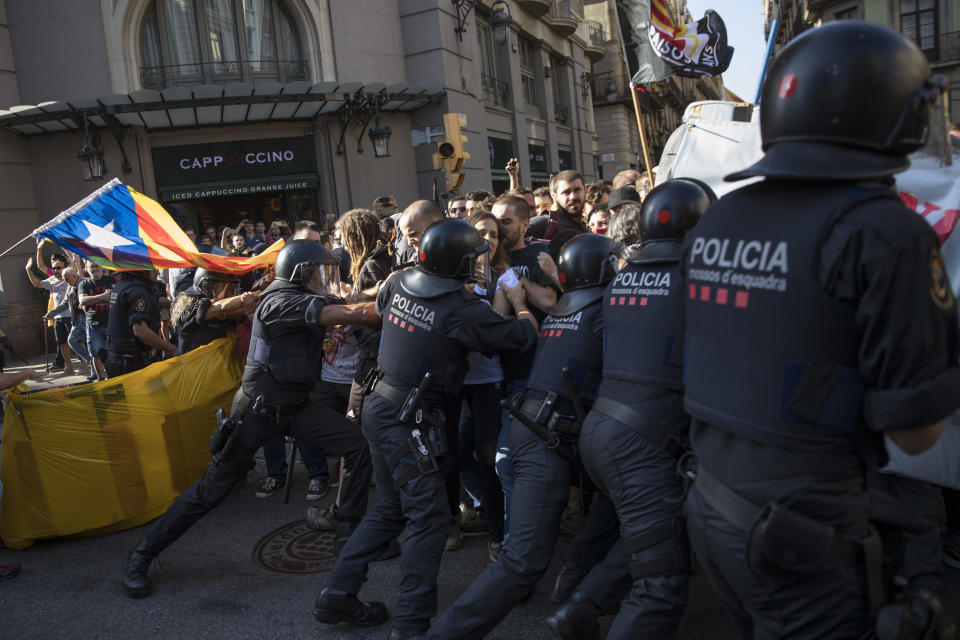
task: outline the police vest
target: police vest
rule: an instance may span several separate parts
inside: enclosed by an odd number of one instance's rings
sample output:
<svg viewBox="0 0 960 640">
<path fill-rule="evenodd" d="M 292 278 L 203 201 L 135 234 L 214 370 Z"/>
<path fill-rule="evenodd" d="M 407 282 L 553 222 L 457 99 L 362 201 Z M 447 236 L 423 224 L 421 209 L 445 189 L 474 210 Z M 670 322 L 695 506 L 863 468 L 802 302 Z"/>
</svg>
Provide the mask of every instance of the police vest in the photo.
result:
<svg viewBox="0 0 960 640">
<path fill-rule="evenodd" d="M 808 451 L 855 452 L 854 433 L 865 426 L 861 414 L 867 385 L 858 372 L 858 350 L 862 339 L 855 326 L 855 310 L 829 297 L 818 283 L 819 249 L 835 223 L 856 204 L 878 198 L 897 198 L 891 190 L 851 185 L 810 186 L 760 183 L 739 189 L 717 202 L 688 235 L 683 248 L 687 324 L 685 409 L 693 416 L 735 434 L 777 447 Z"/>
<path fill-rule="evenodd" d="M 204 320 L 200 325 L 196 320 L 197 309 L 191 309 L 191 320 L 178 329 L 178 350 L 181 355 L 215 340 L 226 336 L 228 331 L 232 330 L 236 325 L 235 320 L 225 319 Z M 190 306 L 196 308 L 200 303 L 199 299 Z M 209 309 L 208 305 L 205 309 Z"/>
<path fill-rule="evenodd" d="M 568 384 L 563 373 L 564 368 L 569 369 L 575 386 L 585 406 L 589 407 L 596 398 L 603 367 L 603 346 L 602 339 L 594 335 L 594 328 L 602 316 L 603 310 L 601 302 L 604 291 L 600 286 L 565 293 L 540 325 L 540 333 L 533 365 L 528 382 L 529 389 L 546 393 L 555 392 L 560 397 L 572 402 Z M 570 299 L 577 300 L 571 305 Z"/>
<path fill-rule="evenodd" d="M 297 287 L 279 288 L 262 295 L 260 304 L 264 312 L 255 314 L 247 360 L 247 366 L 253 365 L 269 372 L 272 377 L 282 385 L 292 389 L 309 389 L 319 375 L 322 358 L 323 334 L 307 328 L 303 323 L 303 312 L 302 298 L 311 296 Z M 271 300 L 278 297 L 280 304 L 266 304 Z M 289 304 L 283 304 L 283 298 L 289 298 Z M 285 327 L 284 319 L 292 321 Z"/>
<path fill-rule="evenodd" d="M 681 243 L 677 241 L 659 241 L 646 244 L 614 278 L 605 291 L 603 301 L 603 317 L 605 330 L 603 372 L 604 379 L 614 378 L 677 390 L 683 390 L 683 363 L 684 299 L 679 266 Z"/>
<path fill-rule="evenodd" d="M 404 290 L 398 277 L 392 277 L 386 284 L 386 303 L 382 310 L 382 345 L 378 360 L 378 368 L 384 375 L 384 381 L 401 388 L 417 387 L 426 372 L 430 372 L 433 380 L 432 387 L 446 395 L 457 395 L 466 370 L 466 348 L 446 336 L 444 329 L 448 321 L 471 295 L 461 288 L 451 293 L 434 298 L 426 299 L 414 296 Z"/>
<path fill-rule="evenodd" d="M 149 347 L 140 342 L 135 336 L 129 322 L 130 315 L 143 310 L 130 308 L 140 298 L 151 298 L 155 300 L 155 295 L 140 281 L 128 278 L 123 278 L 111 290 L 109 299 L 110 303 L 106 333 L 108 351 L 119 353 L 133 353 L 134 350 L 147 351 Z M 148 326 L 155 332 L 159 332 L 159 317 L 148 319 Z"/>
</svg>

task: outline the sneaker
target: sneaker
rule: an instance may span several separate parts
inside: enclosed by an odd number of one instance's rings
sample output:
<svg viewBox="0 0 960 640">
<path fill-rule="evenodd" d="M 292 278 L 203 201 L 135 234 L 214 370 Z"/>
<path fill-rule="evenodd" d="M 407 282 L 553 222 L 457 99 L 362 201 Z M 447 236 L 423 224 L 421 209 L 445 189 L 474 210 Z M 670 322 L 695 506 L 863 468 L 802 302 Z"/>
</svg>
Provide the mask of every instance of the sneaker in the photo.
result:
<svg viewBox="0 0 960 640">
<path fill-rule="evenodd" d="M 271 477 L 268 477 L 261 486 L 255 495 L 258 498 L 266 498 L 278 492 L 284 488 L 285 484 Z"/>
<path fill-rule="evenodd" d="M 336 511 L 335 505 L 330 505 L 326 507 L 313 506 L 308 508 L 306 514 L 306 522 L 309 527 L 320 530 L 336 531 L 339 523 Z"/>
<path fill-rule="evenodd" d="M 52 373 L 62 371 L 64 370 L 64 365 L 55 365 L 50 368 L 50 372 Z"/>
<path fill-rule="evenodd" d="M 444 547 L 445 551 L 453 551 L 457 550 L 462 546 L 463 538 L 459 526 L 455 524 L 452 526 L 445 543 Z"/>
<path fill-rule="evenodd" d="M 11 564 L 0 564 L 0 582 L 13 578 L 20 572 L 21 567 L 19 563 L 13 563 Z"/>
<path fill-rule="evenodd" d="M 309 481 L 306 499 L 309 501 L 314 501 L 322 499 L 329 493 L 330 488 L 330 484 L 326 479 L 318 478 Z"/>
<path fill-rule="evenodd" d="M 943 562 L 954 569 L 960 570 L 960 545 L 953 545 L 949 544 L 944 547 L 943 554 Z"/>
<path fill-rule="evenodd" d="M 499 556 L 503 549 L 503 545 L 502 542 L 490 542 L 488 546 L 488 552 L 489 558 L 491 562 L 496 562 L 499 560 Z"/>
</svg>

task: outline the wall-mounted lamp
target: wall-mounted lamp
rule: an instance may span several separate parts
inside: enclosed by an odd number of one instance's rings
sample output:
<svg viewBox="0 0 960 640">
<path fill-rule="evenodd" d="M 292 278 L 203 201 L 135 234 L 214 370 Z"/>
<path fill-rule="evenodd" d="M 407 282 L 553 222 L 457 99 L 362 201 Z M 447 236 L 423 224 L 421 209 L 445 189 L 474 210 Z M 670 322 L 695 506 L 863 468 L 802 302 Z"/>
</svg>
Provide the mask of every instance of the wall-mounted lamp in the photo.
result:
<svg viewBox="0 0 960 640">
<path fill-rule="evenodd" d="M 606 76 L 611 76 L 611 71 L 594 74 L 585 72 L 581 73 L 581 93 L 585 101 L 591 90 L 593 82 L 597 79 Z M 607 102 L 611 103 L 617 100 L 619 93 L 616 82 L 613 77 L 609 77 L 604 85 L 604 89 L 603 94 Z"/>
<path fill-rule="evenodd" d="M 496 0 L 491 8 L 491 14 L 489 22 L 494 32 L 494 37 L 500 45 L 506 45 L 509 33 L 509 26 L 512 22 L 512 16 L 509 5 L 505 0 Z"/>
<path fill-rule="evenodd" d="M 80 164 L 83 181 L 93 181 L 102 180 L 106 169 L 104 161 L 99 132 L 96 126 L 90 124 L 84 112 L 77 120 L 77 124 L 82 134 L 82 148 L 75 153 Z"/>
<path fill-rule="evenodd" d="M 389 126 L 382 126 L 380 120 L 379 115 L 376 117 L 375 126 L 367 133 L 374 147 L 374 157 L 377 158 L 389 157 L 389 142 L 392 132 Z"/>
<path fill-rule="evenodd" d="M 386 95 L 378 94 L 356 95 L 348 101 L 336 112 L 341 127 L 341 131 L 336 149 L 336 154 L 341 155 L 346 152 L 345 141 L 345 135 L 348 128 L 352 125 L 362 125 L 357 140 L 357 153 L 363 153 L 363 137 L 371 121 L 376 119 L 375 126 L 369 131 L 368 135 L 374 148 L 374 158 L 389 157 L 389 139 L 392 133 L 389 127 L 380 124 L 380 110 L 386 99 Z"/>
<path fill-rule="evenodd" d="M 473 9 L 476 3 L 476 0 L 452 0 L 456 10 L 456 17 L 457 23 L 455 29 L 459 39 L 462 42 L 465 30 L 465 23 L 469 14 Z"/>
</svg>

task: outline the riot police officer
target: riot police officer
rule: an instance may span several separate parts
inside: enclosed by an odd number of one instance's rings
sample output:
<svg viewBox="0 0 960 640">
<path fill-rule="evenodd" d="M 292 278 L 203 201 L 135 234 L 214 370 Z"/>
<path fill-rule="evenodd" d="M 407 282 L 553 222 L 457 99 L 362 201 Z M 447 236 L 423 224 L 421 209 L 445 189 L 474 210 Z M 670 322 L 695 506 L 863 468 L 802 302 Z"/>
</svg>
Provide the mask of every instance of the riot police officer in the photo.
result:
<svg viewBox="0 0 960 640">
<path fill-rule="evenodd" d="M 147 570 L 152 559 L 178 538 L 203 515 L 218 505 L 248 470 L 254 454 L 266 441 L 283 432 L 344 458 L 339 511 L 341 526 L 351 530 L 364 514 L 371 474 L 370 455 L 365 439 L 346 417 L 310 399 L 310 390 L 319 373 L 326 325 L 357 324 L 373 320 L 373 303 L 341 305 L 328 292 L 338 290 L 337 261 L 320 243 L 304 240 L 290 241 L 277 255 L 276 278 L 265 291 L 254 315 L 250 346 L 241 385 L 234 398 L 230 420 L 221 425 L 229 436 L 223 439 L 206 474 L 183 493 L 159 520 L 155 521 L 134 551 L 126 556 L 122 581 L 129 598 L 144 598 L 152 592 Z"/>
<path fill-rule="evenodd" d="M 922 218 L 905 207 L 891 188 L 893 175 L 909 166 L 907 154 L 923 146 L 929 127 L 944 119 L 930 116 L 942 91 L 921 50 L 898 34 L 878 25 L 843 20 L 810 30 L 794 40 L 776 57 L 762 91 L 761 128 L 764 158 L 726 179 L 764 178 L 720 198 L 685 240 L 682 259 L 686 291 L 685 409 L 692 417 L 690 440 L 699 463 L 687 503 L 689 537 L 699 563 L 735 619 L 743 637 L 860 637 L 868 634 L 882 599 L 880 544 L 870 522 L 868 480 L 883 454 L 881 434 L 909 453 L 919 453 L 936 443 L 945 418 L 960 405 L 957 312 L 934 232 Z"/>
<path fill-rule="evenodd" d="M 443 477 L 444 397 L 458 397 L 469 351 L 495 354 L 531 348 L 536 340 L 536 322 L 525 306 L 521 286 L 506 290 L 518 318 L 504 319 L 463 285 L 473 274 L 477 257 L 489 250 L 474 226 L 460 219 L 444 219 L 430 225 L 419 240 L 419 265 L 390 276 L 377 294 L 376 308 L 383 321 L 383 340 L 375 375 L 366 383 L 370 391 L 363 403 L 361 424 L 372 450 L 378 495 L 377 502 L 342 550 L 313 612 L 317 620 L 324 623 L 346 622 L 360 627 L 384 623 L 388 616 L 382 602 L 361 602 L 356 595 L 366 577 L 367 566 L 408 524 L 410 533 L 403 544 L 401 590 L 397 599 L 390 639 L 410 638 L 424 631 L 437 610 L 436 584 L 440 561 L 452 520 Z"/>
<path fill-rule="evenodd" d="M 234 293 L 240 278 L 235 275 L 215 272 L 202 268 L 197 268 L 193 273 L 193 285 L 177 295 L 171 310 L 171 320 L 177 336 L 179 354 L 182 354 L 223 337 L 236 326 L 236 320 L 246 314 L 252 314 L 256 307 L 259 294 L 254 292 L 246 292 L 239 295 L 228 295 Z"/>
<path fill-rule="evenodd" d="M 561 249 L 557 267 L 563 294 L 543 322 L 525 399 L 519 395 L 510 403 L 515 420 L 510 429 L 511 449 L 516 474 L 509 516 L 511 524 L 509 541 L 496 563 L 490 564 L 428 633 L 427 638 L 481 638 L 490 632 L 532 589 L 548 568 L 569 494 L 571 470 L 576 454 L 574 445 L 585 411 L 596 397 L 602 367 L 603 299 L 604 287 L 616 274 L 618 247 L 611 239 L 595 234 L 582 234 L 568 241 Z"/>
<path fill-rule="evenodd" d="M 632 586 L 607 637 L 613 639 L 672 637 L 685 608 L 690 564 L 685 528 L 681 520 L 682 486 L 676 470 L 677 460 L 685 448 L 688 418 L 683 409 L 682 353 L 685 297 L 679 271 L 681 240 L 716 198 L 710 189 L 680 178 L 661 184 L 650 192 L 641 208 L 641 244 L 607 288 L 603 298 L 604 343 L 603 376 L 597 399 L 582 428 L 579 445 L 584 466 L 600 490 L 608 495 L 618 510 L 622 542 L 630 555 Z M 604 612 L 593 594 L 581 587 L 564 607 L 548 619 L 548 623 L 562 638 L 595 637 L 598 628 L 597 619 Z"/>
<path fill-rule="evenodd" d="M 171 355 L 177 355 L 177 347 L 160 336 L 160 311 L 157 297 L 152 290 L 152 282 L 146 271 L 120 271 L 120 281 L 111 289 L 106 337 L 107 357 L 104 364 L 107 377 L 114 377 L 142 369 L 151 363 L 150 350 L 159 349 Z"/>
</svg>

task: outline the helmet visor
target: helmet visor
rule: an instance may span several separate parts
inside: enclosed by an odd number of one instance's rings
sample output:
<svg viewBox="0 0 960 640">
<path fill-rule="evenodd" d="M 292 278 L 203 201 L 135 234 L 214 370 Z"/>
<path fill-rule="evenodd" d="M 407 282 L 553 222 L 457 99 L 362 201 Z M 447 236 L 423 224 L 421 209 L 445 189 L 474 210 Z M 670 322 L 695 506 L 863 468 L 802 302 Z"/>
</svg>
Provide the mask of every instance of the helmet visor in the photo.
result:
<svg viewBox="0 0 960 640">
<path fill-rule="evenodd" d="M 300 282 L 313 293 L 319 295 L 340 295 L 339 266 L 334 264 L 329 264 L 317 262 L 305 262 L 297 265 L 294 272 L 300 271 Z"/>
<path fill-rule="evenodd" d="M 930 77 L 923 86 L 912 94 L 905 104 L 898 120 L 888 136 L 885 148 L 896 153 L 908 153 L 921 148 L 928 155 L 943 158 L 948 162 L 950 157 L 947 129 L 946 92 L 948 85 L 946 77 L 938 73 Z"/>
</svg>

